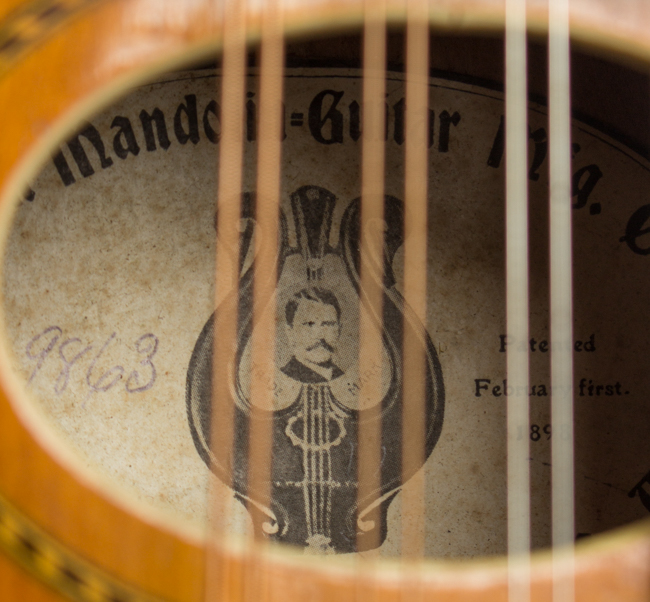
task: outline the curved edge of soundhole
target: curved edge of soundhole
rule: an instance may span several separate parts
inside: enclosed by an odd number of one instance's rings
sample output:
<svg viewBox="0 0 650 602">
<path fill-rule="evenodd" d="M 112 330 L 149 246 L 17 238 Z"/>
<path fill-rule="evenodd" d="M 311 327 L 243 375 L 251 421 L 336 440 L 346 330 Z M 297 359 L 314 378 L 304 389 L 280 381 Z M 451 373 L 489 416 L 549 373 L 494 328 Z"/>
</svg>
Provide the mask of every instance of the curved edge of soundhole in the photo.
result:
<svg viewBox="0 0 650 602">
<path fill-rule="evenodd" d="M 35 176 L 53 148 L 75 130 L 75 126 L 84 118 L 107 106 L 134 85 L 167 70 L 204 57 L 218 49 L 218 41 L 202 40 L 189 49 L 153 62 L 145 61 L 135 70 L 118 78 L 110 87 L 100 88 L 75 104 L 57 120 L 40 144 L 26 153 L 5 185 L 0 206 L 0 247 L 4 256 L 12 215 L 28 181 Z M 202 545 L 204 535 L 163 512 L 155 510 L 145 504 L 134 501 L 128 493 L 116 490 L 114 485 L 104 483 L 71 452 L 52 431 L 46 418 L 30 403 L 25 401 L 27 395 L 24 386 L 11 370 L 11 357 L 3 343 L 0 347 L 0 378 L 9 402 L 38 445 L 51 454 L 64 469 L 68 469 L 85 486 L 104 496 L 116 505 L 143 521 L 171 533 L 196 545 Z M 404 579 L 414 571 L 426 582 L 437 583 L 441 577 L 438 571 L 451 569 L 454 580 L 468 571 L 488 572 L 496 582 L 503 577 L 505 570 L 505 558 L 493 559 L 480 558 L 472 561 L 443 561 L 427 560 L 416 563 L 404 574 L 401 563 L 389 560 L 382 561 L 385 570 L 381 580 Z M 578 567 L 611 558 L 617 554 L 624 555 L 624 549 L 647 545 L 650 534 L 650 521 L 643 521 L 595 537 L 577 546 Z M 271 548 L 268 555 L 281 565 L 315 567 L 314 561 L 300 556 L 290 550 Z M 354 569 L 354 562 L 348 558 L 339 558 L 332 563 L 331 568 L 317 568 L 335 575 L 341 569 Z M 544 569 L 550 561 L 549 550 L 533 553 L 533 564 Z M 245 553 L 239 542 L 234 542 L 231 548 L 234 554 Z M 0 318 L 0 338 L 5 338 L 4 320 Z M 356 19 L 350 19 L 350 26 L 356 25 Z M 643 52 L 650 54 L 650 50 L 643 45 Z M 495 19 L 492 26 L 499 27 Z M 323 30 L 324 25 L 314 29 Z"/>
<path fill-rule="evenodd" d="M 26 149 L 18 164 L 6 180 L 0 200 L 0 257 L 4 258 L 15 211 L 31 181 L 50 157 L 54 149 L 76 131 L 80 123 L 107 107 L 134 87 L 144 83 L 166 72 L 178 69 L 185 65 L 204 60 L 218 51 L 219 46 L 216 40 L 202 40 L 180 52 L 139 65 L 117 78 L 108 86 L 100 87 L 84 98 L 75 102 L 51 124 L 48 132 L 32 148 Z M 167 531 L 195 545 L 202 545 L 205 537 L 204 531 L 171 513 L 139 501 L 126 489 L 97 475 L 51 426 L 51 421 L 30 399 L 23 380 L 13 372 L 11 354 L 5 342 L 7 338 L 4 308 L 0 306 L 0 381 L 7 400 L 22 424 L 34 439 L 35 443 L 50 455 L 64 470 L 68 471 L 86 487 L 148 524 Z M 8 77 L 17 77 L 13 71 Z M 4 492 L 0 484 L 0 495 Z"/>
</svg>

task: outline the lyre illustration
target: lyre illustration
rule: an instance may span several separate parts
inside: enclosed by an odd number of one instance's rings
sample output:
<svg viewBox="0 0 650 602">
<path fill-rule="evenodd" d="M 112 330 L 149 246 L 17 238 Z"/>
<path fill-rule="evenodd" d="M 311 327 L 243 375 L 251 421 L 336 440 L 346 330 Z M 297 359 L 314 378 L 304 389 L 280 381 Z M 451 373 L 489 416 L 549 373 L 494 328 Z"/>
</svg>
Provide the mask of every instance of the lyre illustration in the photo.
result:
<svg viewBox="0 0 650 602">
<path fill-rule="evenodd" d="M 430 455 L 441 433 L 444 408 L 444 387 L 438 355 L 423 325 L 416 322 L 398 291 L 392 265 L 396 252 L 403 242 L 403 209 L 399 199 L 385 196 L 386 225 L 383 275 L 382 365 L 375 368 L 382 379 L 382 397 L 374 402 L 381 406 L 382 457 L 380 487 L 364 500 L 357 500 L 358 422 L 373 419 L 359 404 L 360 381 L 365 377 L 358 370 L 359 288 L 359 199 L 351 201 L 342 215 L 336 247 L 331 245 L 334 213 L 338 200 L 331 192 L 316 186 L 303 186 L 291 195 L 291 215 L 282 220 L 278 278 L 276 377 L 273 387 L 274 409 L 265 419 L 273 422 L 273 444 L 271 508 L 263 507 L 247 485 L 247 452 L 251 401 L 248 392 L 250 384 L 251 282 L 256 262 L 245 264 L 255 227 L 251 225 L 242 234 L 242 274 L 239 295 L 238 352 L 232 369 L 236 428 L 233 489 L 250 513 L 256 531 L 316 553 L 352 552 L 365 550 L 363 534 L 377 529 L 380 537 L 371 540 L 382 544 L 387 534 L 387 508 L 411 474 L 402 474 L 402 405 L 410 402 L 403 398 L 401 345 L 406 327 L 415 331 L 426 359 L 426 439 L 424 460 Z M 211 409 L 213 318 L 209 320 L 198 339 L 189 367 L 187 381 L 188 420 L 198 452 L 219 477 L 225 476 L 223 468 L 210 450 L 209 426 Z M 245 196 L 243 218 L 253 221 L 251 195 Z M 295 227 L 296 244 L 289 244 L 287 221 Z"/>
</svg>

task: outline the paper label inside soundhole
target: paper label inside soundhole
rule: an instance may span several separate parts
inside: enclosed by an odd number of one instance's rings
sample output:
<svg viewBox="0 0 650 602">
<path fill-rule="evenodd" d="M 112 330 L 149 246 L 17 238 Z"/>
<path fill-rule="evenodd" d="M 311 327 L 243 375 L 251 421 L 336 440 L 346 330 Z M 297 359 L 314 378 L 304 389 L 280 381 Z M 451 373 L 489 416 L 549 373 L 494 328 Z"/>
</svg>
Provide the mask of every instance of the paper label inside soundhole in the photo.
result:
<svg viewBox="0 0 650 602">
<path fill-rule="evenodd" d="M 236 430 L 234 483 L 229 488 L 207 470 L 215 249 L 215 206 L 219 140 L 220 78 L 210 71 L 181 72 L 142 87 L 89 122 L 46 165 L 17 211 L 4 261 L 4 308 L 15 368 L 54 429 L 93 468 L 147 502 L 200 525 L 205 524 L 208 482 L 237 500 L 233 527 L 263 529 L 267 536 L 314 553 L 354 552 L 356 533 L 378 528 L 382 554 L 399 554 L 402 498 L 400 475 L 401 340 L 405 327 L 417 332 L 425 359 L 426 503 L 426 554 L 442 558 L 506 552 L 506 399 L 514 393 L 505 376 L 506 348 L 529 348 L 531 369 L 529 438 L 534 546 L 550 544 L 550 398 L 548 310 L 548 127 L 545 107 L 530 106 L 530 341 L 512 341 L 505 338 L 503 96 L 497 92 L 452 80 L 431 79 L 429 134 L 429 211 L 427 323 L 420 325 L 403 302 L 404 76 L 390 72 L 387 85 L 384 323 L 380 397 L 384 419 L 380 491 L 356 509 L 357 428 L 360 415 L 358 255 L 362 81 L 356 70 L 289 70 L 285 82 L 282 194 L 273 426 L 272 507 L 259 509 L 245 482 L 247 428 L 250 411 L 250 281 L 252 276 L 258 92 L 254 76 L 249 77 L 245 111 L 245 171 L 243 189 L 240 315 L 237 356 L 230 368 Z M 645 517 L 650 510 L 650 439 L 648 435 L 650 235 L 650 175 L 647 162 L 602 133 L 573 122 L 574 325 L 576 449 L 576 537 L 593 534 Z"/>
</svg>

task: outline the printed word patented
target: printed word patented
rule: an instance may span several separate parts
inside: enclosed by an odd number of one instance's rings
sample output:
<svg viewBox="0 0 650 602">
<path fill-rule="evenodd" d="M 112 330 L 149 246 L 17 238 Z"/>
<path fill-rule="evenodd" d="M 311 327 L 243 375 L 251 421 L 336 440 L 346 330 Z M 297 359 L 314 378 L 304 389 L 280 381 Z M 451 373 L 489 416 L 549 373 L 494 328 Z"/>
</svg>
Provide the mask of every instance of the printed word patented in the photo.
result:
<svg viewBox="0 0 650 602">
<path fill-rule="evenodd" d="M 505 353 L 508 348 L 524 352 L 526 351 L 547 353 L 551 350 L 557 349 L 555 345 L 546 340 L 538 340 L 533 337 L 526 341 L 516 341 L 504 333 L 499 336 L 499 352 Z M 592 334 L 587 341 L 577 340 L 573 342 L 573 350 L 577 352 L 596 352 L 595 338 L 595 334 Z"/>
<path fill-rule="evenodd" d="M 119 344 L 115 331 L 103 342 L 86 344 L 80 338 L 65 336 L 60 326 L 50 326 L 32 338 L 26 346 L 25 351 L 27 358 L 35 363 L 28 380 L 30 384 L 41 371 L 46 361 L 57 362 L 58 373 L 54 378 L 54 391 L 58 396 L 67 390 L 74 373 L 83 379 L 91 394 L 105 392 L 122 384 L 128 393 L 140 393 L 151 389 L 155 384 L 157 372 L 153 361 L 158 349 L 159 341 L 155 335 L 150 333 L 143 334 L 134 342 L 135 356 L 130 359 L 128 366 L 114 365 L 107 368 L 102 360 L 110 346 Z"/>
</svg>

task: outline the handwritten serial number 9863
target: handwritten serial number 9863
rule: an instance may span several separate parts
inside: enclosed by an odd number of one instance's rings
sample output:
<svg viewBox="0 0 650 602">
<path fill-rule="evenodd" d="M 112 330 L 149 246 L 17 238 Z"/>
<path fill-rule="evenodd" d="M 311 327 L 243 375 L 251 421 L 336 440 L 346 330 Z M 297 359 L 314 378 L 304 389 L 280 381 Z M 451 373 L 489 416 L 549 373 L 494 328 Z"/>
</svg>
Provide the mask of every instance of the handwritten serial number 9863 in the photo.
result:
<svg viewBox="0 0 650 602">
<path fill-rule="evenodd" d="M 50 326 L 32 338 L 25 348 L 27 358 L 35 363 L 27 383 L 33 381 L 49 357 L 53 360 L 58 355 L 60 370 L 54 379 L 54 391 L 58 396 L 67 390 L 74 368 L 79 372 L 85 368 L 85 382 L 89 389 L 89 394 L 105 392 L 122 382 L 128 393 L 140 393 L 151 389 L 155 384 L 157 373 L 153 361 L 159 345 L 159 340 L 154 334 L 148 333 L 144 334 L 137 339 L 134 346 L 137 356 L 129 367 L 125 368 L 121 365 L 116 365 L 106 370 L 99 366 L 100 359 L 116 338 L 115 331 L 101 344 L 84 344 L 80 338 L 64 336 L 63 331 L 59 326 Z"/>
</svg>

